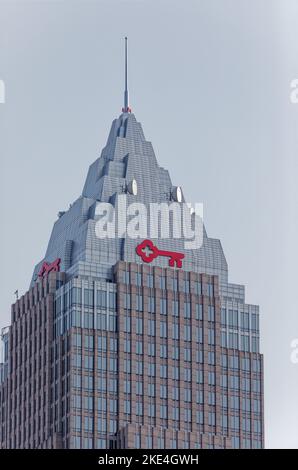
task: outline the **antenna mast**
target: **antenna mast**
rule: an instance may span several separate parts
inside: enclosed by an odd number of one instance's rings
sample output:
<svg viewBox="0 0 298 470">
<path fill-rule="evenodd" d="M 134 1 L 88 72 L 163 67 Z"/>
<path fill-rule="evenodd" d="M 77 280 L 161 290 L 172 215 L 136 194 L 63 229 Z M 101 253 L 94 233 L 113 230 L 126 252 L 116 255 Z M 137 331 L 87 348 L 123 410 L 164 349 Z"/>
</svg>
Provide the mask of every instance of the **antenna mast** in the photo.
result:
<svg viewBox="0 0 298 470">
<path fill-rule="evenodd" d="M 127 37 L 125 37 L 125 82 L 124 101 L 124 107 L 122 108 L 122 112 L 125 113 L 131 112 L 131 108 L 129 107 L 129 103 L 128 84 L 128 69 L 127 50 Z"/>
</svg>

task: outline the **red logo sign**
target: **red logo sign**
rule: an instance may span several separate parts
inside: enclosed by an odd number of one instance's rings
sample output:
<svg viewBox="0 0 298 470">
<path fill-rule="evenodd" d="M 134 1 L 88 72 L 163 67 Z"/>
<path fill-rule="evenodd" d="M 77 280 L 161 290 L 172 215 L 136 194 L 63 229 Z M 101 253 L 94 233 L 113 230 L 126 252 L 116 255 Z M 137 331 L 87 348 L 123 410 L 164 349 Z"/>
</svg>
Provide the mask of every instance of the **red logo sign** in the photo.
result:
<svg viewBox="0 0 298 470">
<path fill-rule="evenodd" d="M 44 262 L 38 274 L 39 277 L 43 277 L 52 271 L 59 272 L 60 270 L 60 265 L 61 259 L 59 258 L 57 258 L 54 262 L 50 263 Z"/>
<path fill-rule="evenodd" d="M 182 261 L 185 256 L 183 253 L 160 250 L 155 246 L 151 240 L 145 240 L 136 247 L 136 253 L 141 257 L 143 261 L 150 264 L 153 260 L 159 256 L 164 256 L 169 258 L 169 266 L 181 268 L 182 266 Z"/>
</svg>

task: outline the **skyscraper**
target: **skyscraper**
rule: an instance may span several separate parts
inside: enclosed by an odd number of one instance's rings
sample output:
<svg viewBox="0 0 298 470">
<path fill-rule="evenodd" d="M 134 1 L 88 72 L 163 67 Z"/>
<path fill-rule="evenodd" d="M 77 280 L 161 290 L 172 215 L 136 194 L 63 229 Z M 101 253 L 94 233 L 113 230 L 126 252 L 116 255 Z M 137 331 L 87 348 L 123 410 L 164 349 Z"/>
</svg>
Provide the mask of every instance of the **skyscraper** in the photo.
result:
<svg viewBox="0 0 298 470">
<path fill-rule="evenodd" d="M 3 362 L 0 367 L 0 448 L 259 448 L 264 446 L 263 401 L 263 359 L 259 351 L 259 307 L 245 303 L 245 287 L 228 282 L 228 268 L 220 241 L 209 237 L 204 226 L 202 231 L 203 243 L 199 248 L 185 248 L 186 236 L 173 237 L 173 222 L 170 218 L 170 237 L 131 237 L 127 235 L 102 237 L 98 230 L 103 202 L 110 222 L 117 211 L 123 226 L 123 196 L 128 206 L 137 203 L 150 210 L 150 204 L 182 205 L 185 201 L 183 190 L 172 184 L 168 171 L 158 165 L 152 145 L 145 138 L 141 124 L 136 119 L 129 106 L 127 83 L 127 59 L 126 55 L 124 104 L 121 115 L 113 121 L 106 145 L 101 154 L 90 166 L 82 194 L 67 210 L 60 212 L 53 228 L 44 258 L 35 266 L 29 290 L 11 306 L 11 326 L 2 330 L 3 348 Z"/>
</svg>

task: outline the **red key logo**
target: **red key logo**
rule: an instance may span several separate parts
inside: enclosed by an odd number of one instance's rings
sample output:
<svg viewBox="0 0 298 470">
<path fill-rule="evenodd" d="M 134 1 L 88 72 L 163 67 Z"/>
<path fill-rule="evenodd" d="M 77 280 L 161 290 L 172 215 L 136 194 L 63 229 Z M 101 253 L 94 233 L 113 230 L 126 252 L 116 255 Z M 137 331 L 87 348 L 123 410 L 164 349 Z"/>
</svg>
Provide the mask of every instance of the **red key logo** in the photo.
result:
<svg viewBox="0 0 298 470">
<path fill-rule="evenodd" d="M 183 253 L 160 250 L 154 245 L 152 241 L 147 239 L 145 240 L 136 247 L 136 253 L 141 257 L 144 262 L 149 263 L 159 256 L 164 256 L 169 258 L 169 266 L 181 268 L 182 266 L 182 261 L 185 256 Z"/>
</svg>

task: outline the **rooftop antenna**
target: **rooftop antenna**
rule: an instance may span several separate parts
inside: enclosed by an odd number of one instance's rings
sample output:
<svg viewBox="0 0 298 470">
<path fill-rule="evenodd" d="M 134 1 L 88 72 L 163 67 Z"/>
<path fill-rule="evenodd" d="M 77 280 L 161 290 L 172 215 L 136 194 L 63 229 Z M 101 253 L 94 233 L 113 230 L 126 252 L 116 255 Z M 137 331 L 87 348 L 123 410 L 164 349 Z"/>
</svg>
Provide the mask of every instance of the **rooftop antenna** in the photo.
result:
<svg viewBox="0 0 298 470">
<path fill-rule="evenodd" d="M 124 101 L 124 107 L 122 108 L 122 112 L 125 113 L 131 112 L 131 108 L 129 107 L 128 88 L 128 69 L 127 50 L 127 37 L 125 37 L 125 82 Z"/>
</svg>

